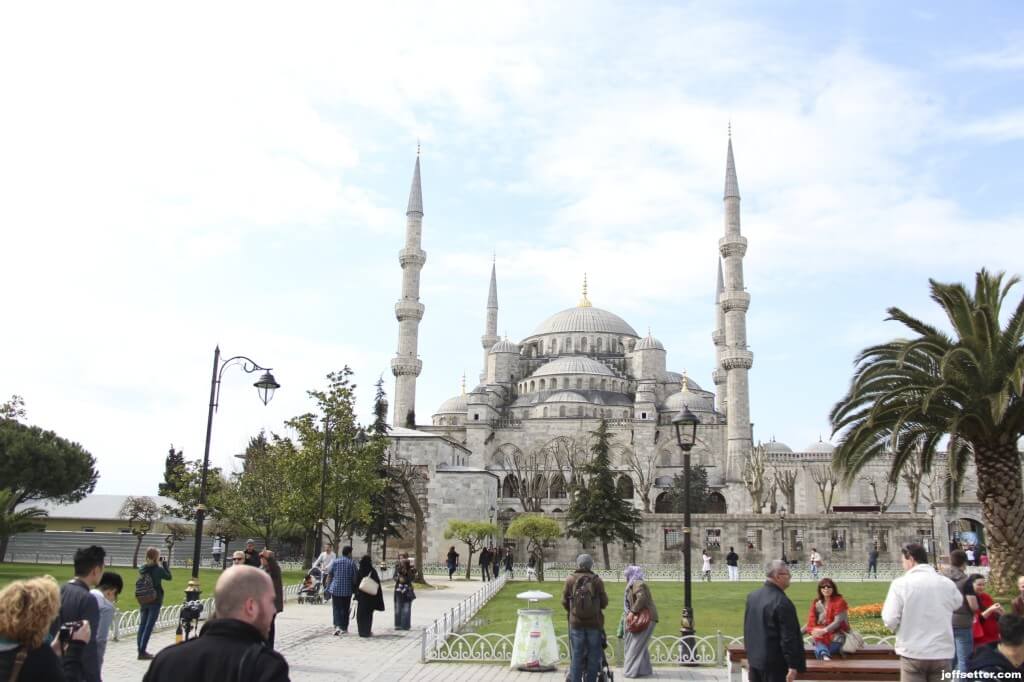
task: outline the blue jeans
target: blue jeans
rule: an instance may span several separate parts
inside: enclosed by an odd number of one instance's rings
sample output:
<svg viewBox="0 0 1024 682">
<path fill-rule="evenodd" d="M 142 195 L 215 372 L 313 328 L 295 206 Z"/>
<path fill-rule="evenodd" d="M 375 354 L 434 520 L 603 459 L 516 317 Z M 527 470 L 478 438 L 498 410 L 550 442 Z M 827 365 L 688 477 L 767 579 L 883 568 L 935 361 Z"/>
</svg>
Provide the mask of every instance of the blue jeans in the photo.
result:
<svg viewBox="0 0 1024 682">
<path fill-rule="evenodd" d="M 163 604 L 158 603 L 140 607 L 140 621 L 137 633 L 137 649 L 140 654 L 145 652 L 162 605 Z"/>
<path fill-rule="evenodd" d="M 409 630 L 411 627 L 411 615 L 412 601 L 401 598 L 397 592 L 394 595 L 395 629 L 400 629 Z"/>
<path fill-rule="evenodd" d="M 953 628 L 954 641 L 955 645 L 955 652 L 952 664 L 953 668 L 967 674 L 971 655 L 973 650 L 973 632 L 971 626 L 963 628 Z"/>
<path fill-rule="evenodd" d="M 335 628 L 339 628 L 343 631 L 347 631 L 349 625 L 352 595 L 344 596 L 333 595 L 332 598 L 333 623 Z"/>
<path fill-rule="evenodd" d="M 824 656 L 828 656 L 831 658 L 838 656 L 841 650 L 842 642 L 833 640 L 830 644 L 827 645 L 822 642 L 815 640 L 814 643 L 814 651 L 816 659 L 822 660 Z"/>
<path fill-rule="evenodd" d="M 571 682 L 597 682 L 602 660 L 602 630 L 594 628 L 570 628 L 571 661 L 570 678 Z"/>
</svg>

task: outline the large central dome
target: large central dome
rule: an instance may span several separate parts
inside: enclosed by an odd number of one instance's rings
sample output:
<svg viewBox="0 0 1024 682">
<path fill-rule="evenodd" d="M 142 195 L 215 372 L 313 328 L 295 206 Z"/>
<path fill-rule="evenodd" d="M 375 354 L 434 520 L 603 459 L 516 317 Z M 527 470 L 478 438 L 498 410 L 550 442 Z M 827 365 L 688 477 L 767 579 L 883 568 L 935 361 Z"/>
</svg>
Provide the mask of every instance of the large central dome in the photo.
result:
<svg viewBox="0 0 1024 682">
<path fill-rule="evenodd" d="M 579 306 L 561 311 L 543 321 L 536 329 L 533 335 L 572 333 L 582 332 L 587 333 L 608 333 L 639 338 L 635 330 L 621 318 L 613 313 L 599 308 Z"/>
</svg>

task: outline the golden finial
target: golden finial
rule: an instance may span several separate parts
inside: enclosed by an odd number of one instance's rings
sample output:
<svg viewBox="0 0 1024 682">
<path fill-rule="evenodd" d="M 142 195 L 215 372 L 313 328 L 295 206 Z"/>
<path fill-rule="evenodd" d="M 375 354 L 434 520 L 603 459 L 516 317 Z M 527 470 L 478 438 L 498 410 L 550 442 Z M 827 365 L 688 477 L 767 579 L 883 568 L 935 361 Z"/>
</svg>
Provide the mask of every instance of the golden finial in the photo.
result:
<svg viewBox="0 0 1024 682">
<path fill-rule="evenodd" d="M 681 390 L 684 392 L 689 392 L 688 383 L 687 371 L 684 369 L 681 379 L 680 384 L 681 382 Z"/>
<path fill-rule="evenodd" d="M 464 371 L 461 380 L 461 393 L 463 396 L 466 395 L 466 378 L 465 369 Z"/>
<path fill-rule="evenodd" d="M 577 307 L 592 307 L 592 305 L 588 298 L 587 293 L 588 289 L 587 278 L 586 272 L 584 275 L 582 293 L 582 297 Z"/>
</svg>

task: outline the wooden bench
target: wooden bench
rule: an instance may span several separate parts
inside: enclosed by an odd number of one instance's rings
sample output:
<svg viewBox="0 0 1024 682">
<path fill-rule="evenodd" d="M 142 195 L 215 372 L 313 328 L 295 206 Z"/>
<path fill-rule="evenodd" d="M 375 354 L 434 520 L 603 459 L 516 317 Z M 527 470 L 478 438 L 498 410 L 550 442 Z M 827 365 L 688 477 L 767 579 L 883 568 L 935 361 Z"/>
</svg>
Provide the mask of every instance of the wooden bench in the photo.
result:
<svg viewBox="0 0 1024 682">
<path fill-rule="evenodd" d="M 875 644 L 866 645 L 853 654 L 846 654 L 844 659 L 838 657 L 830 661 L 816 661 L 813 648 L 805 647 L 804 652 L 809 672 L 798 675 L 798 679 L 820 679 L 824 680 L 839 679 L 866 680 L 899 680 L 899 659 L 891 646 Z M 747 679 L 747 656 L 744 646 L 730 646 L 728 650 L 728 666 L 730 678 L 735 681 Z"/>
</svg>

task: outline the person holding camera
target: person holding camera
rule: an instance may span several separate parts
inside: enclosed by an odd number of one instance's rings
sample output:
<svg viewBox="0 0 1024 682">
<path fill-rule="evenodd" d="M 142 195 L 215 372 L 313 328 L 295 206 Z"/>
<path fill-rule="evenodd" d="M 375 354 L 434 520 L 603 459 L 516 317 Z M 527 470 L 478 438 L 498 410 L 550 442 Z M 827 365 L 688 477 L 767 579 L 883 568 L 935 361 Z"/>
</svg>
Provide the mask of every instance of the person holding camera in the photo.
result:
<svg viewBox="0 0 1024 682">
<path fill-rule="evenodd" d="M 82 658 L 85 682 L 101 682 L 101 678 L 96 637 L 99 627 L 99 607 L 91 591 L 99 582 L 103 573 L 106 553 L 102 547 L 94 545 L 84 548 L 79 548 L 75 553 L 73 559 L 75 577 L 60 587 L 60 609 L 58 619 L 51 624 L 50 635 L 56 638 L 60 624 L 84 621 L 88 623 L 91 636 L 85 647 Z"/>
<path fill-rule="evenodd" d="M 164 596 L 163 581 L 172 579 L 166 559 L 162 558 L 160 551 L 157 547 L 149 547 L 146 551 L 146 564 L 139 569 L 140 578 L 136 585 L 136 595 L 140 596 L 140 591 L 147 578 L 152 587 L 151 593 L 155 593 L 155 600 L 147 600 L 144 604 L 140 599 L 140 622 L 137 634 L 137 642 L 138 660 L 150 660 L 155 657 L 146 650 L 161 607 Z"/>
<path fill-rule="evenodd" d="M 88 621 L 62 623 L 57 629 L 58 637 L 53 639 L 48 629 L 57 617 L 61 608 L 60 593 L 56 582 L 50 575 L 11 583 L 0 591 L 0 680 L 7 682 L 79 682 L 85 679 L 83 654 L 93 634 Z"/>
</svg>

